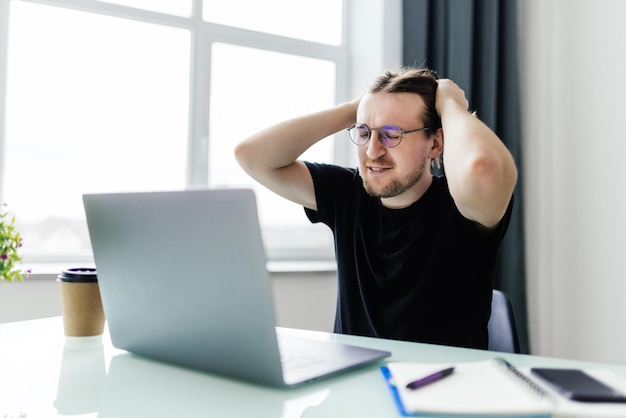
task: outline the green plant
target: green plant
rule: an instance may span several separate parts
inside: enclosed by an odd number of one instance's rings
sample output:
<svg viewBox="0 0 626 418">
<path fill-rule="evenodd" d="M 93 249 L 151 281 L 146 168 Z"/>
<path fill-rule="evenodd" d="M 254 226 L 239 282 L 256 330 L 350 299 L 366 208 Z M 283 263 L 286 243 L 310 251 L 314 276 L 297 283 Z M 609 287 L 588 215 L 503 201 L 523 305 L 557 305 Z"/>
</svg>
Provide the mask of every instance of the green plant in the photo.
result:
<svg viewBox="0 0 626 418">
<path fill-rule="evenodd" d="M 19 251 L 22 245 L 22 239 L 15 227 L 15 216 L 9 216 L 8 212 L 3 212 L 0 216 L 0 281 L 6 280 L 11 282 L 17 280 L 22 281 L 24 277 L 30 273 L 16 267 L 22 260 Z"/>
</svg>

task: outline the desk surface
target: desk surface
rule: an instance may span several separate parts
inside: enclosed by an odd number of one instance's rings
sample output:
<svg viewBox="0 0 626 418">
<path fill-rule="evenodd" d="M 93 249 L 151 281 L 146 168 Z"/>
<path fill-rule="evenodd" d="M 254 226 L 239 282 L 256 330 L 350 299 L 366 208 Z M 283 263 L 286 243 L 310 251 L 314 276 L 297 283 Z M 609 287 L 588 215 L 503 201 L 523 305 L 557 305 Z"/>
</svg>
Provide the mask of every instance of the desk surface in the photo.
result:
<svg viewBox="0 0 626 418">
<path fill-rule="evenodd" d="M 51 417 L 68 415 L 91 417 L 197 417 L 270 417 L 274 418 L 317 417 L 399 417 L 398 413 L 377 364 L 309 384 L 295 389 L 271 389 L 152 361 L 113 348 L 107 330 L 101 338 L 66 339 L 60 317 L 0 325 L 0 417 Z M 288 330 L 294 334 L 388 350 L 394 353 L 388 361 L 443 362 L 473 361 L 494 357 L 492 352 L 298 330 Z M 599 364 L 522 355 L 503 354 L 510 362 L 520 367 L 547 366 L 597 368 Z M 626 378 L 626 366 L 603 366 Z"/>
</svg>

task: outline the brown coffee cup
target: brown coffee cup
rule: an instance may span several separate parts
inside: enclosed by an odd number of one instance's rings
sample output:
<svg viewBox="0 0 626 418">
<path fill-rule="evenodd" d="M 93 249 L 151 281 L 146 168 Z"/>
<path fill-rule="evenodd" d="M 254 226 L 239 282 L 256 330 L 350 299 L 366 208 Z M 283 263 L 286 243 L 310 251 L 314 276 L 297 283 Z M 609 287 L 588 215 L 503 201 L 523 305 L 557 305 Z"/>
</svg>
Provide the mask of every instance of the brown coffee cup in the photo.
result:
<svg viewBox="0 0 626 418">
<path fill-rule="evenodd" d="M 58 277 L 58 281 L 60 285 L 64 331 L 66 336 L 78 337 L 79 336 L 95 336 L 103 334 L 105 319 L 97 279 L 96 269 L 92 268 L 71 268 L 63 271 Z"/>
</svg>

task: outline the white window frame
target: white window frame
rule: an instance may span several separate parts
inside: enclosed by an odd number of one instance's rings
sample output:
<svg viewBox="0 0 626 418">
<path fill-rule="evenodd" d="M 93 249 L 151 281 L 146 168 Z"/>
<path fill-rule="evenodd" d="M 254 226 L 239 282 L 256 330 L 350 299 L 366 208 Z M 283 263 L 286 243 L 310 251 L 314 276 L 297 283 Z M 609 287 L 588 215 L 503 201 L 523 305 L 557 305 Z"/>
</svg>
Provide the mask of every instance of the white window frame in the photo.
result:
<svg viewBox="0 0 626 418">
<path fill-rule="evenodd" d="M 343 0 L 344 14 L 344 27 L 341 45 L 335 46 L 294 39 L 206 22 L 202 20 L 202 0 L 193 0 L 192 15 L 186 18 L 90 0 L 20 0 L 52 6 L 77 10 L 187 29 L 191 34 L 190 104 L 188 149 L 187 188 L 204 187 L 208 184 L 208 146 L 210 89 L 211 43 L 218 42 L 334 61 L 337 67 L 336 103 L 358 97 L 377 75 L 387 68 L 397 68 L 401 62 L 401 0 Z M 3 170 L 6 117 L 6 107 L 9 12 L 11 0 L 0 0 L 0 200 L 3 196 Z M 348 141 L 335 141 L 335 158 L 334 163 L 351 166 L 356 164 L 355 150 Z M 78 254 L 75 259 L 28 259 L 26 263 L 81 262 Z M 318 252 L 326 263 L 332 262 L 333 255 L 327 251 Z M 298 254 L 287 255 L 290 267 L 301 258 Z"/>
</svg>

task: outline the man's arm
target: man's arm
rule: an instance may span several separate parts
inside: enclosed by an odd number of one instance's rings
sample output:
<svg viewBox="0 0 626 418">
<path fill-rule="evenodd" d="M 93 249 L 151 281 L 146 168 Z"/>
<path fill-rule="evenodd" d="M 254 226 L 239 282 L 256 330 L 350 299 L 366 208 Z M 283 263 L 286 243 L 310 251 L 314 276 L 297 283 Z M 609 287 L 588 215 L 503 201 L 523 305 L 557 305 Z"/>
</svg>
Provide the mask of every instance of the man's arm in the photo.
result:
<svg viewBox="0 0 626 418">
<path fill-rule="evenodd" d="M 494 132 L 476 117 L 468 112 L 468 103 L 463 91 L 451 80 L 439 79 L 436 97 L 436 108 L 441 118 L 444 135 L 444 165 L 450 192 L 459 210 L 463 216 L 488 228 L 494 228 L 503 217 L 512 195 L 517 179 L 517 170 L 512 155 Z"/>
<path fill-rule="evenodd" d="M 235 149 L 235 157 L 243 169 L 253 178 L 271 190 L 289 200 L 313 210 L 317 209 L 313 182 L 310 174 L 304 163 L 297 160 L 300 155 L 317 142 L 339 131 L 348 127 L 355 122 L 357 109 L 359 101 L 341 104 L 329 109 L 283 122 L 268 128 L 254 135 L 237 145 Z"/>
</svg>

